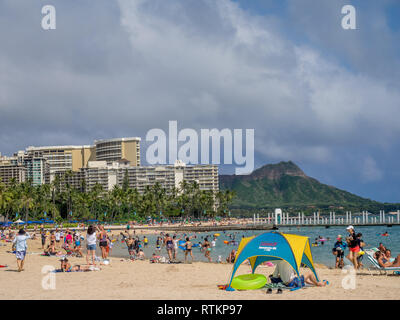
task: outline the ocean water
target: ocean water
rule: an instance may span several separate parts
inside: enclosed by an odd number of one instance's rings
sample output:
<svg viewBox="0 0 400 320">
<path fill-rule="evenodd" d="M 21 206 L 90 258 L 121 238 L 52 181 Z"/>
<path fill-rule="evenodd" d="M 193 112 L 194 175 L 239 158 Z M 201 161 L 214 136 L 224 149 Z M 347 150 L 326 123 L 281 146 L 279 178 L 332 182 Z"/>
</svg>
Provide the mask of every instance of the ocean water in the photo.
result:
<svg viewBox="0 0 400 320">
<path fill-rule="evenodd" d="M 301 228 L 293 227 L 285 227 L 279 228 L 278 232 L 296 234 L 309 237 L 312 244 L 318 236 L 331 239 L 324 242 L 324 244 L 317 247 L 311 247 L 313 258 L 315 263 L 323 264 L 332 268 L 335 264 L 335 257 L 332 253 L 332 249 L 338 235 L 347 236 L 346 226 L 342 227 L 332 227 L 328 228 L 322 227 L 305 227 Z M 363 239 L 366 244 L 366 248 L 377 247 L 381 241 L 387 248 L 392 249 L 392 256 L 394 257 L 400 254 L 400 226 L 386 227 L 388 226 L 358 226 L 355 231 L 363 234 Z M 238 245 L 230 245 L 224 244 L 224 240 L 228 241 L 232 239 L 228 235 L 234 235 L 237 242 L 239 243 L 242 237 L 246 237 L 263 233 L 267 231 L 224 231 L 219 232 L 188 233 L 187 235 L 196 235 L 197 238 L 190 240 L 194 243 L 203 242 L 206 236 L 211 243 L 214 233 L 221 233 L 217 239 L 216 246 L 212 248 L 211 255 L 213 262 L 217 261 L 219 255 L 225 261 L 232 249 L 237 249 Z M 114 243 L 112 256 L 127 258 L 129 257 L 126 244 L 118 241 Z M 142 247 L 147 258 L 154 253 L 160 254 L 155 250 L 157 235 L 148 235 L 149 243 L 147 247 Z M 196 261 L 208 261 L 203 252 L 198 248 L 193 248 L 193 254 Z M 183 261 L 184 259 L 184 251 L 178 248 L 178 254 L 177 259 Z M 165 247 L 162 247 L 160 255 L 168 257 Z M 386 230 L 390 236 L 381 236 Z M 177 233 L 178 238 L 184 235 L 184 233 Z M 364 265 L 368 265 L 367 259 L 363 260 Z M 345 264 L 351 263 L 345 259 Z M 172 236 L 174 232 L 168 232 Z M 140 240 L 143 240 L 143 236 L 140 236 Z M 347 248 L 345 255 L 349 252 Z"/>
</svg>

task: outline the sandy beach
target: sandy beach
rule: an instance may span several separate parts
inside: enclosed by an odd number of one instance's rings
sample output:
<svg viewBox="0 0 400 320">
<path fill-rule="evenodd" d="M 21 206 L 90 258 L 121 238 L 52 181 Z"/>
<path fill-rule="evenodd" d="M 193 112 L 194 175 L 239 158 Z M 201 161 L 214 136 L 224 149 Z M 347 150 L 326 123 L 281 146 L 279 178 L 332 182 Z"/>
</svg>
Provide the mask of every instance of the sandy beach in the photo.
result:
<svg viewBox="0 0 400 320">
<path fill-rule="evenodd" d="M 342 280 L 346 275 L 340 270 L 329 269 L 323 266 L 316 266 L 319 277 L 330 282 L 329 286 L 321 288 L 311 287 L 291 292 L 285 289 L 282 295 L 273 294 L 267 295 L 264 290 L 241 291 L 229 292 L 217 289 L 217 285 L 226 284 L 232 268 L 231 264 L 223 264 L 196 262 L 192 264 L 152 264 L 147 260 L 134 262 L 112 257 L 109 265 L 101 266 L 101 271 L 66 273 L 55 273 L 55 290 L 45 290 L 42 286 L 42 280 L 46 275 L 42 273 L 42 267 L 48 265 L 59 269 L 60 263 L 57 257 L 40 256 L 41 246 L 39 240 L 28 240 L 28 252 L 25 264 L 25 271 L 17 272 L 15 254 L 7 253 L 11 248 L 11 244 L 2 242 L 0 248 L 0 265 L 8 265 L 8 268 L 0 268 L 0 299 L 78 299 L 149 299 L 153 300 L 162 299 L 198 299 L 202 300 L 237 299 L 268 300 L 277 299 L 303 299 L 307 300 L 324 299 L 375 299 L 390 300 L 399 298 L 400 286 L 400 277 L 380 275 L 376 270 L 371 276 L 368 270 L 360 271 L 356 277 L 356 290 L 345 290 L 342 286 Z M 261 273 L 267 275 L 273 273 L 273 267 L 262 266 L 257 269 L 257 273 Z M 86 258 L 70 258 L 71 264 L 86 264 Z M 250 273 L 249 265 L 243 264 L 237 274 Z"/>
</svg>

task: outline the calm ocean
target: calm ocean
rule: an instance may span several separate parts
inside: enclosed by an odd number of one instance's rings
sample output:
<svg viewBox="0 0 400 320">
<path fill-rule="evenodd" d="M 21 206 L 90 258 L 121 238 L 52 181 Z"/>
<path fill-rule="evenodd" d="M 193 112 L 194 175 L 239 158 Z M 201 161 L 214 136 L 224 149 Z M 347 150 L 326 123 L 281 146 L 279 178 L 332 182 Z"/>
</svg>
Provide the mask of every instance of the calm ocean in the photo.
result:
<svg viewBox="0 0 400 320">
<path fill-rule="evenodd" d="M 331 251 L 336 240 L 337 235 L 347 236 L 346 226 L 341 227 L 332 227 L 328 228 L 322 227 L 305 227 L 301 228 L 293 227 L 285 227 L 279 228 L 279 232 L 296 234 L 309 237 L 312 244 L 318 236 L 331 239 L 319 246 L 311 248 L 313 256 L 315 262 L 331 267 L 335 265 L 335 258 Z M 363 234 L 363 239 L 366 244 L 366 248 L 377 247 L 381 241 L 387 248 L 392 250 L 393 257 L 400 253 L 400 226 L 386 227 L 388 226 L 358 226 L 355 231 Z M 237 249 L 237 246 L 224 244 L 224 240 L 230 241 L 229 234 L 234 235 L 237 242 L 244 236 L 246 237 L 263 233 L 263 231 L 228 231 L 224 232 L 217 232 L 221 235 L 217 238 L 216 245 L 212 250 L 211 255 L 213 261 L 217 261 L 219 255 L 224 262 L 232 249 Z M 118 241 L 114 243 L 112 256 L 125 258 L 129 257 L 127 248 L 125 244 Z M 157 235 L 148 235 L 149 243 L 147 247 L 143 248 L 147 258 L 151 256 L 155 251 Z M 192 239 L 193 243 L 203 242 L 204 238 L 208 236 L 210 243 L 215 232 L 209 233 L 191 233 L 188 235 L 196 235 L 197 239 Z M 209 261 L 204 257 L 204 253 L 198 248 L 193 248 L 195 260 L 200 261 Z M 184 251 L 179 248 L 178 260 L 184 260 Z M 168 257 L 165 247 L 161 249 L 161 255 Z M 381 236 L 386 230 L 390 236 Z M 367 259 L 364 259 L 364 264 L 367 265 Z M 183 233 L 179 233 L 178 237 L 183 236 Z M 143 236 L 140 236 L 140 240 L 143 240 Z M 345 263 L 349 263 L 347 259 L 345 259 Z M 169 235 L 173 235 L 172 231 Z"/>
</svg>

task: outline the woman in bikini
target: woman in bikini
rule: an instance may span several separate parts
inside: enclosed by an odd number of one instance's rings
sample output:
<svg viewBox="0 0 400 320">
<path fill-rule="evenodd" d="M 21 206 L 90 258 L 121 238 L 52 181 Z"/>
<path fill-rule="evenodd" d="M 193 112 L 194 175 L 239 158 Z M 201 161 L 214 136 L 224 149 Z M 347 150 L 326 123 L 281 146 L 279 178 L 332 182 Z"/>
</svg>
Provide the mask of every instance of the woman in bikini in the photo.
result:
<svg viewBox="0 0 400 320">
<path fill-rule="evenodd" d="M 92 271 L 94 270 L 93 266 L 85 266 L 77 265 L 71 266 L 67 258 L 63 258 L 65 259 L 61 259 L 61 271 L 64 272 L 71 272 L 88 271 Z"/>
<path fill-rule="evenodd" d="M 127 246 L 129 255 L 131 260 L 134 260 L 135 258 L 134 241 L 134 239 L 129 235 L 128 239 L 125 240 L 125 242 Z"/>
<path fill-rule="evenodd" d="M 378 262 L 379 265 L 384 268 L 391 267 L 399 267 L 400 265 L 400 254 L 393 260 L 395 261 L 391 261 L 391 253 L 389 249 L 386 250 L 386 255 L 384 254 L 379 251 L 375 252 L 375 258 Z"/>
<path fill-rule="evenodd" d="M 205 237 L 204 242 L 202 246 L 204 248 L 204 252 L 205 256 L 209 261 L 210 262 L 212 262 L 211 255 L 210 257 L 211 250 L 211 246 L 208 240 L 208 238 L 206 238 Z"/>
<path fill-rule="evenodd" d="M 99 245 L 101 249 L 102 254 L 102 258 L 105 259 L 107 258 L 107 250 L 106 250 L 108 245 L 107 238 L 107 233 L 103 226 L 100 226 L 100 232 L 98 238 L 99 236 Z"/>
<path fill-rule="evenodd" d="M 166 234 L 164 241 L 169 258 L 170 261 L 174 260 L 173 259 L 173 251 L 174 247 L 173 240 L 169 235 L 170 234 Z"/>
<path fill-rule="evenodd" d="M 184 245 L 185 249 L 185 264 L 187 260 L 187 256 L 189 253 L 192 259 L 192 263 L 194 260 L 192 250 L 192 241 L 191 243 L 189 236 L 188 238 L 187 236 L 186 241 Z"/>
</svg>

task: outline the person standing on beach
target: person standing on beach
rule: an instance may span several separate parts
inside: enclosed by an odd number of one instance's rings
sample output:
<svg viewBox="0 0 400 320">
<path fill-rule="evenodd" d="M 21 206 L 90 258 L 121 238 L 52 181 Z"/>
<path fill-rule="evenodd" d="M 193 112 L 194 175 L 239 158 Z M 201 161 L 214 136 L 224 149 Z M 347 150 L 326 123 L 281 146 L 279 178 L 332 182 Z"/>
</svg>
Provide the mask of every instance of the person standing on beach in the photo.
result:
<svg viewBox="0 0 400 320">
<path fill-rule="evenodd" d="M 42 249 L 44 249 L 46 241 L 46 231 L 44 230 L 44 226 L 42 225 L 40 230 L 41 238 Z"/>
<path fill-rule="evenodd" d="M 349 236 L 346 238 L 349 249 L 349 254 L 345 257 L 348 259 L 352 262 L 355 269 L 357 270 L 358 268 L 358 262 L 357 260 L 359 251 L 360 251 L 359 241 L 357 238 L 356 233 L 353 226 L 349 225 L 346 229 L 349 233 Z"/>
<path fill-rule="evenodd" d="M 211 246 L 208 240 L 208 238 L 205 238 L 204 242 L 202 246 L 203 249 L 204 247 L 204 251 L 205 257 L 210 261 L 208 262 L 212 262 L 211 255 L 210 257 L 211 250 Z"/>
<path fill-rule="evenodd" d="M 60 246 L 60 240 L 61 234 L 58 228 L 56 228 L 55 236 L 56 244 L 56 248 L 59 248 Z"/>
<path fill-rule="evenodd" d="M 346 243 L 342 241 L 342 236 L 340 235 L 337 236 L 337 241 L 334 245 L 334 249 L 333 247 L 332 252 L 336 257 L 335 268 L 342 268 L 343 266 L 344 250 L 346 249 L 347 245 Z"/>
<path fill-rule="evenodd" d="M 157 237 L 156 244 L 156 249 L 159 253 L 161 250 L 161 238 L 159 237 Z"/>
<path fill-rule="evenodd" d="M 102 254 L 102 258 L 105 259 L 107 258 L 107 252 L 106 252 L 108 244 L 107 239 L 107 233 L 103 226 L 100 226 L 100 232 L 98 236 L 99 238 L 99 245 L 101 249 Z"/>
<path fill-rule="evenodd" d="M 125 242 L 127 246 L 130 259 L 133 260 L 135 259 L 134 241 L 134 240 L 130 234 L 128 238 L 128 239 L 125 240 Z"/>
<path fill-rule="evenodd" d="M 20 229 L 16 237 L 14 238 L 13 243 L 13 248 L 15 248 L 16 259 L 17 259 L 18 272 L 24 271 L 24 263 L 27 249 L 27 245 L 26 240 L 32 237 L 22 229 Z"/>
<path fill-rule="evenodd" d="M 170 234 L 166 234 L 164 241 L 169 258 L 170 261 L 174 260 L 173 259 L 173 252 L 174 246 L 172 238 L 168 235 Z"/>
<path fill-rule="evenodd" d="M 173 260 L 176 260 L 178 249 L 178 244 L 181 239 L 180 237 L 178 240 L 175 234 L 173 237 L 173 246 L 174 244 L 173 253 Z"/>
<path fill-rule="evenodd" d="M 187 260 L 187 256 L 189 253 L 192 259 L 192 263 L 194 260 L 192 250 L 192 244 L 193 246 L 192 241 L 191 243 L 189 236 L 188 238 L 187 236 L 186 241 L 184 245 L 185 249 L 185 264 Z"/>
<path fill-rule="evenodd" d="M 86 255 L 87 264 L 95 265 L 95 261 L 96 241 L 96 232 L 95 228 L 91 225 L 90 225 L 87 230 L 87 234 L 86 238 L 87 244 L 87 257 Z M 92 262 L 93 263 L 89 263 L 89 256 L 91 256 Z"/>
</svg>

